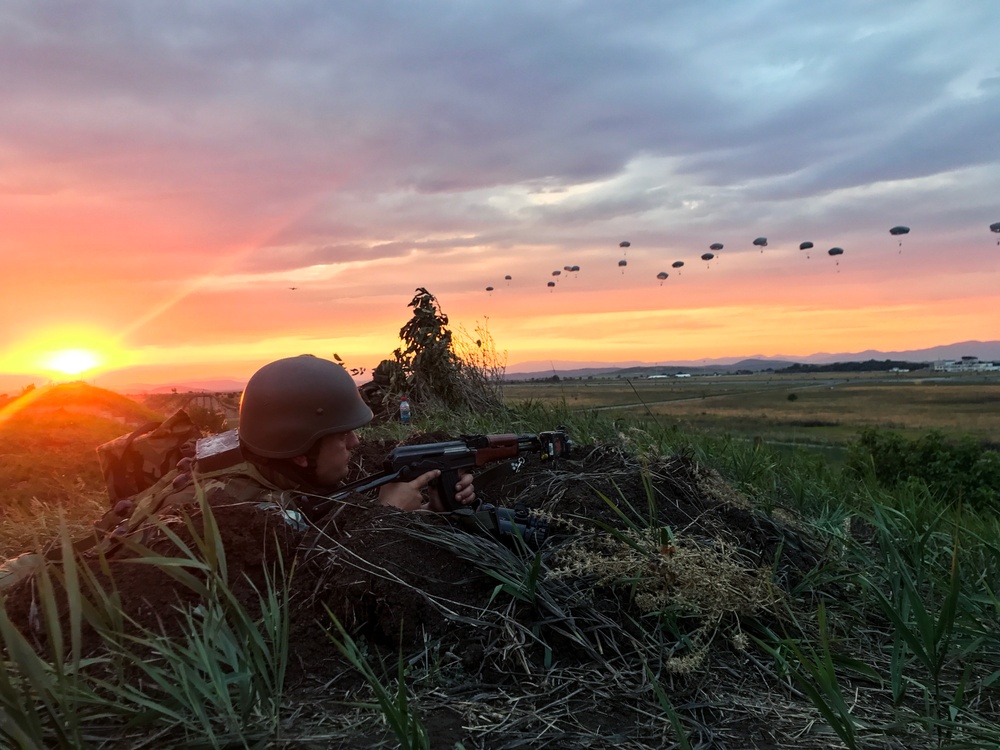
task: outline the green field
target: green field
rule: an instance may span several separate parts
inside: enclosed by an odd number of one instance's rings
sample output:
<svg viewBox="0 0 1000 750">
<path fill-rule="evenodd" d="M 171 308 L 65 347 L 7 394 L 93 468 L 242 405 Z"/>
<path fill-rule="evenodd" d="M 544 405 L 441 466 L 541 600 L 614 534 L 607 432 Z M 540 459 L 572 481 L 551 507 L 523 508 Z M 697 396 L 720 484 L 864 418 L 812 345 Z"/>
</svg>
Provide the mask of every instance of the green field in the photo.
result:
<svg viewBox="0 0 1000 750">
<path fill-rule="evenodd" d="M 864 426 L 892 429 L 911 436 L 934 429 L 949 435 L 969 435 L 992 444 L 1000 439 L 1000 376 L 994 374 L 967 376 L 918 374 L 824 373 L 787 375 L 717 376 L 658 379 L 563 379 L 557 382 L 523 382 L 506 384 L 503 392 L 509 402 L 565 403 L 572 410 L 599 410 L 613 416 L 654 419 L 658 424 L 738 437 L 758 437 L 768 442 L 838 446 L 848 443 Z"/>
<path fill-rule="evenodd" d="M 582 747 L 612 749 L 746 747 L 948 750 L 1000 747 L 1000 456 L 962 441 L 955 452 L 932 440 L 910 446 L 894 440 L 855 463 L 829 464 L 807 450 L 773 450 L 761 441 L 716 438 L 718 432 L 825 440 L 833 453 L 864 424 L 879 424 L 914 433 L 934 428 L 995 439 L 1000 383 L 966 378 L 765 376 L 671 380 L 593 380 L 509 385 L 507 410 L 419 409 L 411 433 L 396 423 L 364 428 L 373 457 L 412 437 L 545 430 L 564 424 L 580 450 L 557 462 L 530 461 L 488 489 L 509 509 L 516 503 L 554 524 L 542 547 L 529 549 L 520 529 L 506 537 L 349 501 L 313 528 L 278 521 L 274 506 L 199 495 L 205 505 L 172 510 L 95 538 L 93 521 L 106 515 L 109 503 L 93 452 L 97 445 L 156 415 L 145 406 L 86 385 L 55 386 L 0 412 L 0 558 L 56 543 L 55 554 L 33 557 L 36 575 L 0 591 L 0 748 L 206 747 L 259 748 L 445 748 Z"/>
</svg>

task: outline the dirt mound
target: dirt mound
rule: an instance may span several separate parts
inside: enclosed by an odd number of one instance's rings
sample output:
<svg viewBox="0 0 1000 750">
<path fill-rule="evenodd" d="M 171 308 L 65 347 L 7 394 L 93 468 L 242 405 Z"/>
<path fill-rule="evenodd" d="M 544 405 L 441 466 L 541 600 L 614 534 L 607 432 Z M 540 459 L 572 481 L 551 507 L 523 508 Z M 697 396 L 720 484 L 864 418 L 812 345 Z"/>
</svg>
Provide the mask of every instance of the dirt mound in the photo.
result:
<svg viewBox="0 0 1000 750">
<path fill-rule="evenodd" d="M 35 417 L 61 413 L 94 415 L 123 424 L 135 426 L 162 418 L 158 413 L 119 394 L 81 382 L 74 382 L 48 386 L 30 390 L 8 404 L 8 410 L 23 417 Z"/>
<path fill-rule="evenodd" d="M 419 705 L 435 746 L 516 747 L 542 735 L 554 746 L 632 747 L 659 746 L 667 729 L 650 684 L 652 673 L 668 687 L 676 705 L 699 703 L 708 690 L 716 696 L 695 713 L 719 738 L 730 734 L 751 746 L 783 734 L 782 724 L 796 721 L 777 695 L 747 705 L 747 698 L 772 693 L 766 676 L 745 666 L 749 622 L 774 620 L 790 586 L 819 561 L 817 546 L 801 531 L 755 510 L 715 474 L 680 455 L 641 462 L 614 447 L 591 446 L 556 466 L 532 460 L 476 490 L 482 500 L 510 507 L 519 503 L 550 522 L 549 540 L 538 550 L 526 549 L 516 534 L 498 538 L 472 533 L 443 517 L 401 512 L 354 499 L 337 507 L 311 529 L 300 529 L 272 510 L 221 504 L 212 508 L 224 543 L 229 582 L 251 611 L 279 557 L 287 563 L 296 558 L 291 587 L 290 698 L 301 702 L 301 715 L 326 723 L 360 687 L 330 635 L 333 615 L 390 668 L 402 653 L 426 689 Z M 121 561 L 113 566 L 114 583 L 126 611 L 143 625 L 170 630 L 178 624 L 174 606 L 195 600 L 167 575 Z M 7 598 L 8 614 L 30 632 L 31 588 L 28 584 Z M 357 472 L 376 471 L 391 445 L 368 444 L 357 457 Z M 371 735 L 347 734 L 341 747 L 371 747 Z M 414 435 L 413 442 L 440 440 L 440 435 Z"/>
</svg>

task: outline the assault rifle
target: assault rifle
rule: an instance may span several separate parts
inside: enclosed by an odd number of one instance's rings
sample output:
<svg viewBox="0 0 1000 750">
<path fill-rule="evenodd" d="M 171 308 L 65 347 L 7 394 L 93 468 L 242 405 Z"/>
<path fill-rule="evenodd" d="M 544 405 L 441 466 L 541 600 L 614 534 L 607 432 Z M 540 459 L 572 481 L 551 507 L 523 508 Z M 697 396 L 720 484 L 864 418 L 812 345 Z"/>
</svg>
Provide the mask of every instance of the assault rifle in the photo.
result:
<svg viewBox="0 0 1000 750">
<path fill-rule="evenodd" d="M 365 492 L 395 481 L 408 482 L 431 470 L 438 469 L 441 473 L 435 484 L 446 510 L 461 523 L 474 529 L 490 531 L 498 535 L 520 535 L 535 547 L 543 541 L 547 530 L 546 522 L 532 516 L 526 508 L 520 507 L 514 510 L 483 503 L 477 508 L 464 507 L 455 500 L 455 488 L 461 471 L 468 471 L 506 460 L 512 472 L 517 472 L 526 454 L 538 455 L 542 461 L 553 461 L 570 456 L 572 442 L 564 428 L 535 434 L 509 434 L 467 435 L 455 440 L 425 444 L 400 446 L 392 450 L 385 459 L 382 472 L 346 485 L 339 491 L 303 509 L 311 518 L 319 518 L 332 506 L 354 492 Z"/>
</svg>

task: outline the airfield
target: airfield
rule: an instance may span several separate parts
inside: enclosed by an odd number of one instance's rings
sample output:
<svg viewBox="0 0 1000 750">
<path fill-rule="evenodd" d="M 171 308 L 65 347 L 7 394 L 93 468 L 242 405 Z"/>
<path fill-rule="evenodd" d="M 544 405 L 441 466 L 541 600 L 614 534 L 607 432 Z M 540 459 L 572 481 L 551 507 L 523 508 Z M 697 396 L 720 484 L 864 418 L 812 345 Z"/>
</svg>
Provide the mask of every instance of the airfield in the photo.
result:
<svg viewBox="0 0 1000 750">
<path fill-rule="evenodd" d="M 659 425 L 764 440 L 768 443 L 837 448 L 848 444 L 862 428 L 871 427 L 894 430 L 911 437 L 933 429 L 954 437 L 969 435 L 989 445 L 1000 445 L 1000 373 L 939 373 L 925 370 L 908 373 L 834 373 L 726 375 L 694 375 L 682 378 L 641 378 L 608 376 L 508 383 L 503 387 L 507 402 L 532 401 L 565 405 L 571 411 L 601 411 L 634 419 L 643 417 Z"/>
</svg>

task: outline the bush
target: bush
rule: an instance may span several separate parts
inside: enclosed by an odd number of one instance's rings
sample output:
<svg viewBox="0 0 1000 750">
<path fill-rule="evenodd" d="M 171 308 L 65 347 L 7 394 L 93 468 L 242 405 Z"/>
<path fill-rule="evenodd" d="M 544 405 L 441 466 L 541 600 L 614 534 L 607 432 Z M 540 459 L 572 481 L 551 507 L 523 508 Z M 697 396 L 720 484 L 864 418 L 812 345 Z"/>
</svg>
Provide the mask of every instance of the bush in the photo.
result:
<svg viewBox="0 0 1000 750">
<path fill-rule="evenodd" d="M 503 405 L 502 385 L 506 362 L 506 353 L 498 354 L 491 336 L 484 325 L 476 327 L 476 339 L 462 329 L 457 339 L 448 327 L 449 321 L 435 296 L 423 288 L 419 288 L 408 306 L 413 308 L 413 316 L 400 330 L 401 346 L 393 352 L 393 359 L 385 359 L 375 368 L 370 389 L 363 386 L 362 391 L 373 410 L 389 416 L 403 396 L 421 409 L 420 414 L 430 409 L 467 410 L 482 413 L 495 411 Z"/>
<path fill-rule="evenodd" d="M 979 507 L 995 506 L 1000 510 L 1000 453 L 984 447 L 970 436 L 950 441 L 940 431 L 931 431 L 912 441 L 893 431 L 866 428 L 848 450 L 848 468 L 857 474 L 871 473 L 879 484 L 890 489 L 913 480 L 920 480 L 934 493 L 949 502 L 964 502 Z"/>
</svg>

